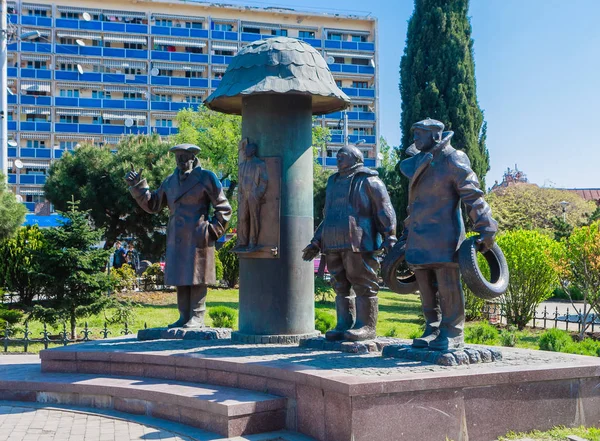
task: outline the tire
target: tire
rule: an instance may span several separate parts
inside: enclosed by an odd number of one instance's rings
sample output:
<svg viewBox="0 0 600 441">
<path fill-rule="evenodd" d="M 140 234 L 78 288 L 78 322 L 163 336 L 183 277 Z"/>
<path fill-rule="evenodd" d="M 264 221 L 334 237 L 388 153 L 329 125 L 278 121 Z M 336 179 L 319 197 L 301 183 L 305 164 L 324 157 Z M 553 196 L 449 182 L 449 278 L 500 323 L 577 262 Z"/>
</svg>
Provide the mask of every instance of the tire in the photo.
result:
<svg viewBox="0 0 600 441">
<path fill-rule="evenodd" d="M 401 267 L 405 266 L 405 252 L 400 243 L 397 243 L 388 254 L 384 258 L 381 267 L 382 277 L 385 284 L 390 290 L 398 294 L 412 294 L 419 290 L 416 278 L 412 272 L 408 275 L 404 277 L 398 277 L 398 271 L 404 269 Z M 402 271 L 406 273 L 406 268 Z"/>
<path fill-rule="evenodd" d="M 493 247 L 483 254 L 490 268 L 490 281 L 486 280 L 478 266 L 476 237 L 470 237 L 463 242 L 460 247 L 458 253 L 459 268 L 463 279 L 468 288 L 478 297 L 485 300 L 492 300 L 504 294 L 508 286 L 509 278 L 509 271 L 505 257 L 499 246 L 495 243 Z"/>
</svg>

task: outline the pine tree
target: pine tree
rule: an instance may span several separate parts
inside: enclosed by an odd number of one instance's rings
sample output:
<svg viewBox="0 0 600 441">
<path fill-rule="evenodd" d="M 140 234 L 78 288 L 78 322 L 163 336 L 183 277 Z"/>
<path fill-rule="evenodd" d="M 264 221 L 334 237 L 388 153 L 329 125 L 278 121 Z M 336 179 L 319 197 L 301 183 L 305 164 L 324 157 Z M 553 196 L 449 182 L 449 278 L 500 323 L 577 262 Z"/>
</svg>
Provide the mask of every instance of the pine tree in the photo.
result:
<svg viewBox="0 0 600 441">
<path fill-rule="evenodd" d="M 102 231 L 91 227 L 89 213 L 78 209 L 78 202 L 70 201 L 70 210 L 59 213 L 67 219 L 57 227 L 44 230 L 45 246 L 40 255 L 40 276 L 44 282 L 44 291 L 48 299 L 47 306 L 35 305 L 34 317 L 51 321 L 64 320 L 69 322 L 72 339 L 76 337 L 76 320 L 80 317 L 98 313 L 111 303 L 106 293 L 109 286 L 109 279 L 105 271 L 110 251 L 96 248 L 102 236 Z"/>
<path fill-rule="evenodd" d="M 446 130 L 453 130 L 452 146 L 464 151 L 470 159 L 473 169 L 480 179 L 482 188 L 485 188 L 484 178 L 489 168 L 489 156 L 485 143 L 487 128 L 484 124 L 483 113 L 477 102 L 472 33 L 470 21 L 467 15 L 469 7 L 469 0 L 415 0 L 415 9 L 409 21 L 405 50 L 400 65 L 400 90 L 402 102 L 402 115 L 401 124 L 402 136 L 401 145 L 404 150 L 413 142 L 410 129 L 413 124 L 428 117 L 442 121 L 446 126 Z M 402 203 L 401 214 L 404 218 L 406 203 Z M 408 182 L 403 178 L 403 187 L 407 188 Z M 405 190 L 403 199 L 407 202 L 407 194 Z M 406 157 L 403 151 L 402 160 Z"/>
</svg>

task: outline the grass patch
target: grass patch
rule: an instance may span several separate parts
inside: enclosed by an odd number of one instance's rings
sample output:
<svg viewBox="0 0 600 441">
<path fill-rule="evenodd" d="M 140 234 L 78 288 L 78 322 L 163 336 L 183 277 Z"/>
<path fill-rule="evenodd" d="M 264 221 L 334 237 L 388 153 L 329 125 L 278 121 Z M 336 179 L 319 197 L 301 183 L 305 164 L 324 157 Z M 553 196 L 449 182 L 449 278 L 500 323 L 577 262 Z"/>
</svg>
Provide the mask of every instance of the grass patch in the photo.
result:
<svg viewBox="0 0 600 441">
<path fill-rule="evenodd" d="M 589 429 L 582 426 L 575 428 L 567 428 L 563 426 L 559 426 L 547 431 L 534 431 L 526 433 L 515 433 L 511 432 L 505 436 L 498 439 L 498 441 L 518 440 L 525 438 L 530 439 L 533 441 L 564 441 L 568 435 L 576 435 L 589 441 L 600 441 L 600 429 L 591 427 Z"/>
</svg>

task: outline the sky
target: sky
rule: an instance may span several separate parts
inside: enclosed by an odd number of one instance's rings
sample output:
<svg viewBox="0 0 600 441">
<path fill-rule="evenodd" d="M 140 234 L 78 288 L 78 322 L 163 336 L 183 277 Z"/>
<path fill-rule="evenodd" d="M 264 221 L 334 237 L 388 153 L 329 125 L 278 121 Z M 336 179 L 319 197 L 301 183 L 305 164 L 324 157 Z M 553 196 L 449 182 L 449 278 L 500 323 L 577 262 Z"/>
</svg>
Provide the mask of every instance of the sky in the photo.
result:
<svg viewBox="0 0 600 441">
<path fill-rule="evenodd" d="M 469 15 L 472 23 L 478 100 L 488 123 L 488 146 L 491 168 L 486 177 L 488 187 L 496 180 L 500 181 L 505 170 L 516 166 L 527 175 L 530 182 L 543 186 L 561 188 L 600 188 L 600 143 L 599 139 L 600 109 L 600 0 L 471 0 Z M 262 0 L 228 0 L 224 3 L 263 7 L 276 5 L 313 11 L 370 14 L 378 19 L 380 133 L 393 147 L 400 144 L 401 101 L 398 88 L 400 59 L 404 50 L 408 22 L 414 7 L 413 0 L 279 0 L 273 2 Z"/>
</svg>

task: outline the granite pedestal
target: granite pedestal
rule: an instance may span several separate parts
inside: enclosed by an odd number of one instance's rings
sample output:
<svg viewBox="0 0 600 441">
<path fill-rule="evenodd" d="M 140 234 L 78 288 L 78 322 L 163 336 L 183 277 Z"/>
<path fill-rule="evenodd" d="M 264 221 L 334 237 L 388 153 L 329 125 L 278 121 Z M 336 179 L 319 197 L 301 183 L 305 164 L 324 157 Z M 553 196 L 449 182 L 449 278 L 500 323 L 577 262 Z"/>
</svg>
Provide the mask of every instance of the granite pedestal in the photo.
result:
<svg viewBox="0 0 600 441">
<path fill-rule="evenodd" d="M 240 345 L 227 340 L 168 340 L 140 341 L 130 337 L 84 343 L 43 351 L 41 355 L 43 372 L 68 372 L 128 375 L 194 382 L 255 391 L 286 398 L 285 423 L 287 429 L 297 431 L 321 441 L 368 441 L 379 440 L 410 441 L 437 441 L 447 439 L 477 441 L 490 441 L 511 431 L 545 430 L 557 425 L 574 426 L 596 426 L 600 424 L 600 358 L 502 347 L 502 359 L 491 363 L 451 366 L 441 366 L 427 362 L 383 357 L 380 352 L 355 354 L 281 345 Z"/>
</svg>

